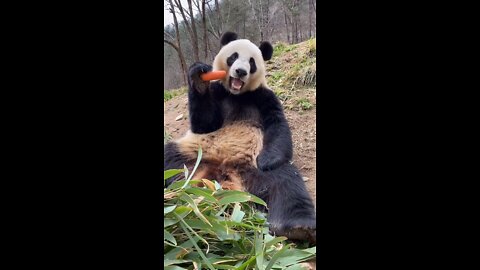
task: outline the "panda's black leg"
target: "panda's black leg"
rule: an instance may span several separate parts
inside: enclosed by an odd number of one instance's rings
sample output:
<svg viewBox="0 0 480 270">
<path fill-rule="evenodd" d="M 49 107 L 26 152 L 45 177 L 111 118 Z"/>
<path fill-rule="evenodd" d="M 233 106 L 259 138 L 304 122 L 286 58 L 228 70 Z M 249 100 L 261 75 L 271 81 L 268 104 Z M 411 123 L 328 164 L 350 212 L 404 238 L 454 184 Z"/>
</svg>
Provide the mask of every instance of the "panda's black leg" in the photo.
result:
<svg viewBox="0 0 480 270">
<path fill-rule="evenodd" d="M 186 165 L 189 160 L 179 151 L 177 144 L 174 142 L 170 142 L 164 145 L 164 170 L 173 169 L 183 169 L 185 163 Z M 168 186 L 175 181 L 182 179 L 184 175 L 182 174 L 175 176 L 170 178 L 166 180 L 166 184 L 164 185 Z"/>
<path fill-rule="evenodd" d="M 270 176 L 269 197 L 268 201 L 269 209 L 268 215 L 271 226 L 271 231 L 279 235 L 283 235 L 292 240 L 306 240 L 312 243 L 316 243 L 316 218 L 314 205 L 299 171 L 293 165 L 286 163 L 276 170 L 268 172 Z"/>
<path fill-rule="evenodd" d="M 258 173 L 263 177 L 255 177 L 257 179 L 247 180 L 247 190 L 253 194 L 258 195 L 267 202 L 268 208 L 268 220 L 270 224 L 270 229 L 274 234 L 287 237 L 291 240 L 298 240 L 307 241 L 312 244 L 316 244 L 316 218 L 314 205 L 298 170 L 292 164 L 286 163 L 275 170 Z"/>
</svg>

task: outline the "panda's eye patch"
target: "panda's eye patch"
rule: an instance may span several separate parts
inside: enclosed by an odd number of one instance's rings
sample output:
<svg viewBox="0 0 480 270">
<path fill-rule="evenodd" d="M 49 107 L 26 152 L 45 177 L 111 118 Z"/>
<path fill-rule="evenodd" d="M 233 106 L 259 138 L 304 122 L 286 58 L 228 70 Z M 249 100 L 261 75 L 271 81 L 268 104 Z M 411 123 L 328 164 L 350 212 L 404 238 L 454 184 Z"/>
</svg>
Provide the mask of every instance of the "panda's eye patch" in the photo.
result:
<svg viewBox="0 0 480 270">
<path fill-rule="evenodd" d="M 250 66 L 250 72 L 251 74 L 255 73 L 257 69 L 256 64 L 254 58 L 250 58 L 250 62 L 249 60 Z"/>
<path fill-rule="evenodd" d="M 237 61 L 238 56 L 239 56 L 237 52 L 233 53 L 230 57 L 227 58 L 227 64 L 229 67 L 232 66 L 235 61 L 236 59 Z"/>
</svg>

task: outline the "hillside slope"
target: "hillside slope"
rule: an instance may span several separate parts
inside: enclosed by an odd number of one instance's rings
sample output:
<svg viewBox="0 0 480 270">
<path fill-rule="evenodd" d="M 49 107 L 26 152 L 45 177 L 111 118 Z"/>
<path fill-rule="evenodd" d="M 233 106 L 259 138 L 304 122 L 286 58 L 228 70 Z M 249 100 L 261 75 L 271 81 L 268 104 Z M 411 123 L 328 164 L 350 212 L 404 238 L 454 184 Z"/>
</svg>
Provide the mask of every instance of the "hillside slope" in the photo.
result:
<svg viewBox="0 0 480 270">
<path fill-rule="evenodd" d="M 316 38 L 298 44 L 290 45 L 280 43 L 274 45 L 273 59 L 267 62 L 267 77 L 269 86 L 279 97 L 284 107 L 286 116 L 292 131 L 294 146 L 294 153 L 293 162 L 300 169 L 314 202 L 316 198 L 316 86 Z M 164 140 L 176 139 L 184 135 L 189 126 L 186 89 L 171 91 L 164 94 L 164 131 Z"/>
</svg>

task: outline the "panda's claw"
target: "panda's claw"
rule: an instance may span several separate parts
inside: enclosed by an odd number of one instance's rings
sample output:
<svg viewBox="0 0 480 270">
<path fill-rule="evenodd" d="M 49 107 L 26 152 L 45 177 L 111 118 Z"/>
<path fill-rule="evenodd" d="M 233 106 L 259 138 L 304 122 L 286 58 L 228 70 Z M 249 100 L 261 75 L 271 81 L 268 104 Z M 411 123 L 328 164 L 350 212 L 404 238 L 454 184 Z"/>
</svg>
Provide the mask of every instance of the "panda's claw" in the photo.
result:
<svg viewBox="0 0 480 270">
<path fill-rule="evenodd" d="M 287 237 L 290 241 L 305 241 L 312 245 L 316 245 L 316 223 L 315 219 L 307 220 L 300 219 L 288 224 L 281 226 L 270 226 L 270 232 L 278 236 L 283 236 Z"/>
<path fill-rule="evenodd" d="M 207 81 L 203 81 L 200 76 L 202 74 L 210 71 L 214 68 L 210 65 L 208 65 L 200 62 L 196 62 L 190 66 L 188 74 L 188 79 L 190 90 L 193 90 L 199 92 L 200 94 L 204 94 L 208 88 L 209 84 L 209 82 Z"/>
</svg>

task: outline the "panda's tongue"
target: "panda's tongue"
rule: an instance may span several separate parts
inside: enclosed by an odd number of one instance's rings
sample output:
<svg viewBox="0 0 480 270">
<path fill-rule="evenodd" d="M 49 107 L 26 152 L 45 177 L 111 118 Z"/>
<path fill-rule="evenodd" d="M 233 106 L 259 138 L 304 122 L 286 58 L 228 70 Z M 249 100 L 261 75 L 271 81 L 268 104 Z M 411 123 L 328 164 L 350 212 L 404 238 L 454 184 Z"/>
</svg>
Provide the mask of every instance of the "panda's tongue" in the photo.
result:
<svg viewBox="0 0 480 270">
<path fill-rule="evenodd" d="M 234 78 L 232 78 L 232 88 L 235 90 L 240 90 L 243 85 L 243 83 L 240 79 Z"/>
</svg>

